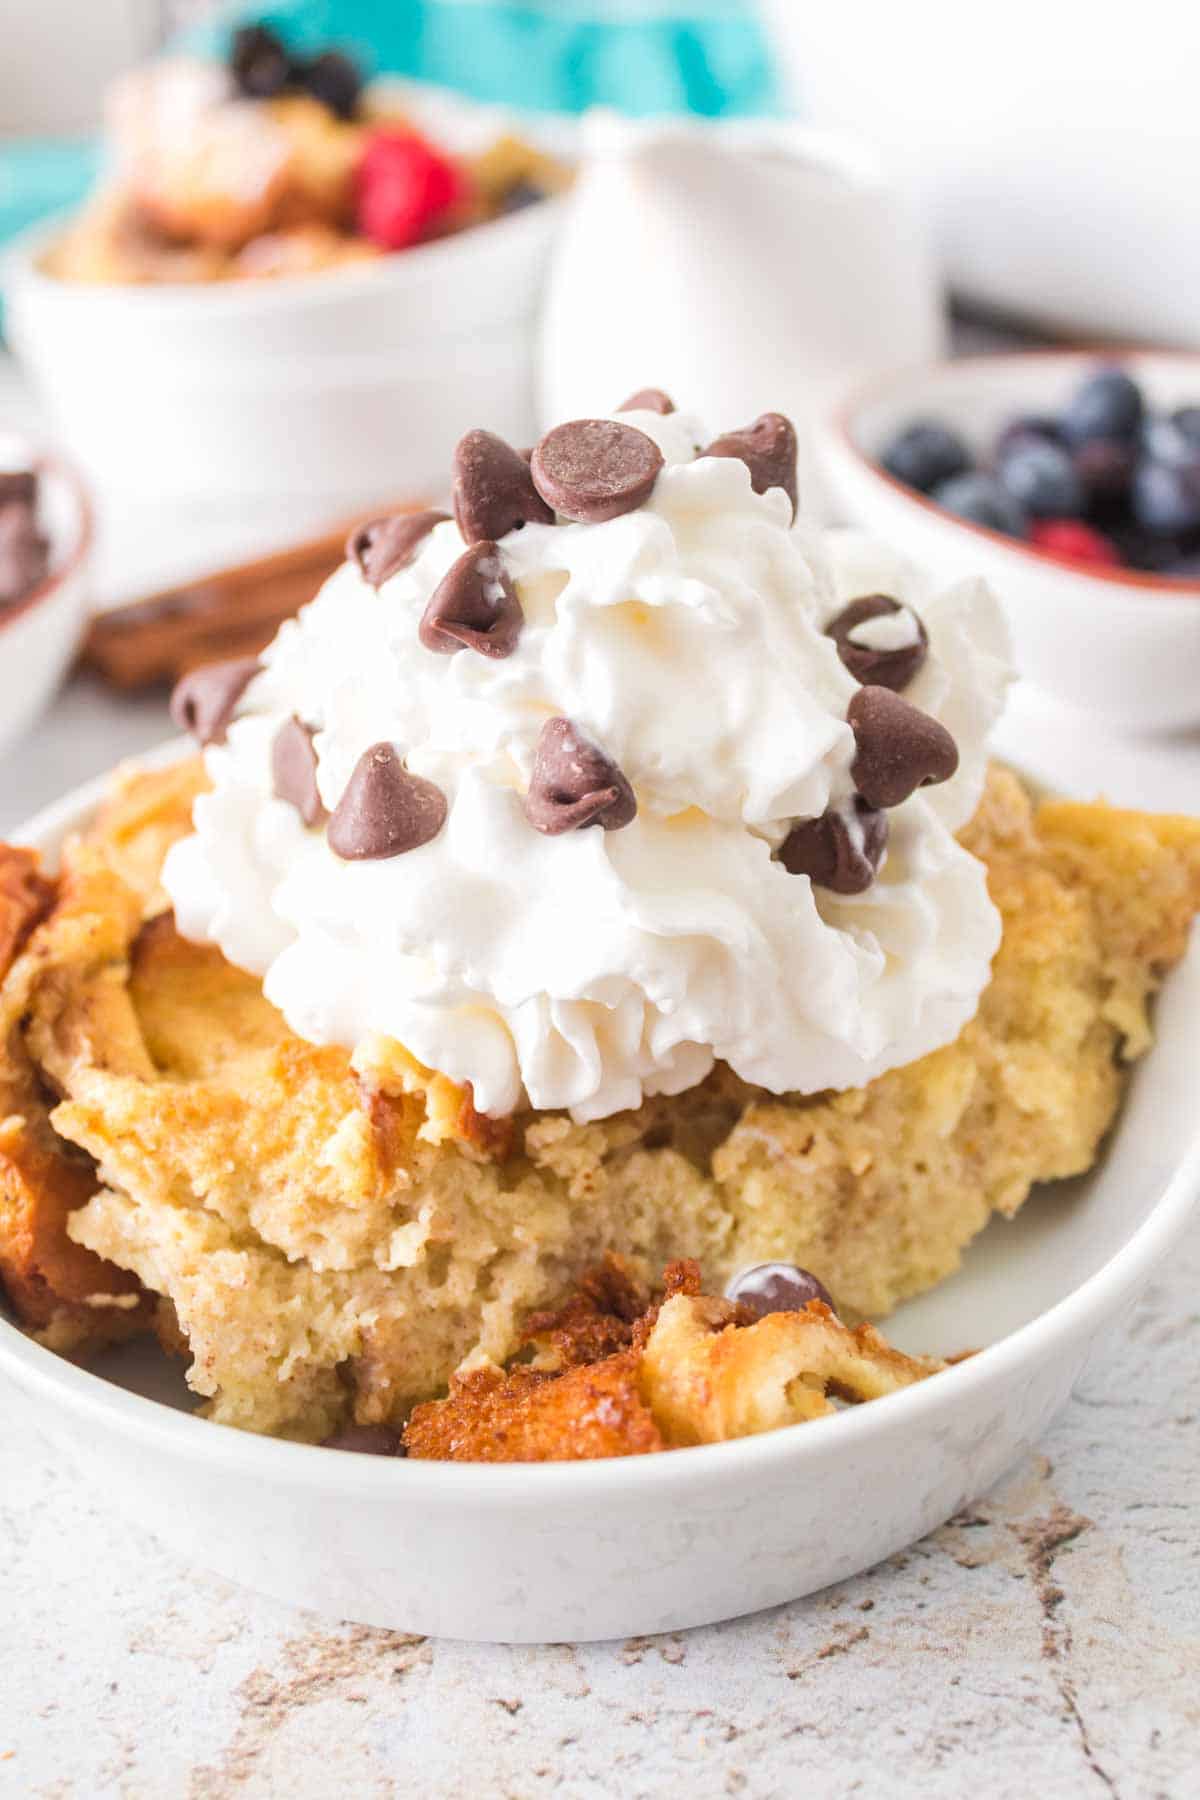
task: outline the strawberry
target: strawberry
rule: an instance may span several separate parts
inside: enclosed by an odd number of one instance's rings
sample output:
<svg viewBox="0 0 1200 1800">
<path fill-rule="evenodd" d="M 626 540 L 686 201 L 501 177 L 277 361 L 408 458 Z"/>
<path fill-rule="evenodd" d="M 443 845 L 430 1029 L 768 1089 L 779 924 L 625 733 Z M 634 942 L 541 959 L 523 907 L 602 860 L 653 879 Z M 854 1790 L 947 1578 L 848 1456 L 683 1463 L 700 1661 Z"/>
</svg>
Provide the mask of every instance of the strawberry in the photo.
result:
<svg viewBox="0 0 1200 1800">
<path fill-rule="evenodd" d="M 1057 559 L 1106 567 L 1115 567 L 1121 565 L 1121 558 L 1116 547 L 1109 538 L 1078 520 L 1069 518 L 1047 518 L 1033 522 L 1030 533 L 1030 541 L 1036 548 Z"/>
<path fill-rule="evenodd" d="M 356 218 L 359 231 L 376 244 L 394 250 L 412 245 L 433 234 L 447 213 L 467 197 L 469 184 L 462 168 L 414 131 L 391 129 L 374 132 L 369 138 L 357 174 Z"/>
</svg>

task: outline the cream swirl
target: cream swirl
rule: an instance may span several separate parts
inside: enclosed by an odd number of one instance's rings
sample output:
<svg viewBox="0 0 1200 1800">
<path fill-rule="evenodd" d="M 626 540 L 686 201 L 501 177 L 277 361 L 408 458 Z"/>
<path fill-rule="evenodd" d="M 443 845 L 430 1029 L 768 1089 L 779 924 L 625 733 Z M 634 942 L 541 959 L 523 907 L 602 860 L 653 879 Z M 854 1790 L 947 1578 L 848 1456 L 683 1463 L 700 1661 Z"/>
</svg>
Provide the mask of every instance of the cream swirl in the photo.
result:
<svg viewBox="0 0 1200 1800">
<path fill-rule="evenodd" d="M 454 1080 L 471 1084 L 478 1109 L 500 1115 L 526 1103 L 594 1119 L 697 1083 L 720 1058 L 747 1080 L 778 1093 L 854 1085 L 951 1039 L 975 1009 L 1000 932 L 981 867 L 951 836 L 978 799 L 985 735 L 1003 695 L 1003 644 L 994 604 L 983 586 L 901 597 L 920 607 L 931 649 L 908 697 L 949 725 L 959 742 L 960 771 L 942 787 L 918 792 L 891 813 L 888 855 L 866 893 L 840 897 L 788 872 L 774 854 L 795 822 L 852 803 L 855 742 L 845 714 L 857 687 L 823 629 L 839 599 L 820 541 L 790 527 L 790 503 L 778 488 L 755 494 L 744 462 L 696 455 L 704 437 L 687 417 L 636 412 L 620 418 L 655 439 L 666 461 L 646 504 L 601 524 L 528 524 L 499 540 L 505 566 L 525 619 L 512 655 L 431 654 L 417 634 L 429 598 L 465 549 L 454 522 L 437 525 L 411 564 L 374 589 L 347 563 L 271 645 L 223 744 L 206 752 L 214 790 L 196 803 L 194 834 L 173 850 L 164 875 L 182 930 L 264 977 L 265 991 L 303 1037 L 358 1046 L 380 1033 Z M 271 744 L 292 715 L 314 727 L 320 796 L 332 811 L 366 748 L 385 741 L 447 797 L 447 821 L 434 839 L 392 860 L 345 862 L 272 791 Z M 542 726 L 564 717 L 613 759 L 635 789 L 638 813 L 626 828 L 543 835 L 531 827 L 523 803 Z"/>
</svg>

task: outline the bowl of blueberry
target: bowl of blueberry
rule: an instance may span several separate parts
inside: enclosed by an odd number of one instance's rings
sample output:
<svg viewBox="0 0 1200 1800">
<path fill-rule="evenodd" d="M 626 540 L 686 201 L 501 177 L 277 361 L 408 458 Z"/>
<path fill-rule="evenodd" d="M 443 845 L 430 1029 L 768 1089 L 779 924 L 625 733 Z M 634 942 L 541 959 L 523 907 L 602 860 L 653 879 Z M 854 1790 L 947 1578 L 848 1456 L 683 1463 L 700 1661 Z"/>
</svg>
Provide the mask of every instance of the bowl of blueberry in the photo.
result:
<svg viewBox="0 0 1200 1800">
<path fill-rule="evenodd" d="M 1046 352 L 965 358 L 897 376 L 850 401 L 830 423 L 824 438 L 824 463 L 836 509 L 853 524 L 875 531 L 947 579 L 984 574 L 1005 605 L 1021 674 L 1067 701 L 1138 729 L 1175 728 L 1200 723 L 1200 356 L 1150 351 L 1101 360 L 1091 353 Z"/>
</svg>

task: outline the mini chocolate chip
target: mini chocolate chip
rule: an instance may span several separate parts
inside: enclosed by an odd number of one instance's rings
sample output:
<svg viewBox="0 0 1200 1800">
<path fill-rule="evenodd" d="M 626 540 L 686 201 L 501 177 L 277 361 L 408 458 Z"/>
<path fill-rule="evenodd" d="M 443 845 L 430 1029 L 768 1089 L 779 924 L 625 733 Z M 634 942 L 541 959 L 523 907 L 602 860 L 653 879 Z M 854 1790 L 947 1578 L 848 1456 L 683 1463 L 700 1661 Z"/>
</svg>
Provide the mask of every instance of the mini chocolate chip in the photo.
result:
<svg viewBox="0 0 1200 1800">
<path fill-rule="evenodd" d="M 384 516 L 358 527 L 347 540 L 346 556 L 357 564 L 367 582 L 377 589 L 394 574 L 411 564 L 424 540 L 435 527 L 449 518 L 448 514 L 434 510 Z"/>
<path fill-rule="evenodd" d="M 672 414 L 676 411 L 675 405 L 668 395 L 661 389 L 650 387 L 635 392 L 616 410 L 621 413 L 635 411 L 648 411 L 664 416 Z"/>
<path fill-rule="evenodd" d="M 496 542 L 475 543 L 455 562 L 434 591 L 419 624 L 420 641 L 428 650 L 449 655 L 467 647 L 492 658 L 508 657 L 515 650 L 524 622 L 521 605 Z"/>
<path fill-rule="evenodd" d="M 448 809 L 444 794 L 433 783 L 408 772 L 393 745 L 385 741 L 373 745 L 361 755 L 328 825 L 328 843 L 336 855 L 347 861 L 386 859 L 419 848 L 437 836 L 445 821 Z"/>
<path fill-rule="evenodd" d="M 271 761 L 274 793 L 277 798 L 292 805 L 306 826 L 313 827 L 326 816 L 317 785 L 317 760 L 313 745 L 314 729 L 293 716 L 282 725 L 273 742 Z"/>
<path fill-rule="evenodd" d="M 36 507 L 38 476 L 34 470 L 15 470 L 11 471 L 0 471 L 0 509 L 14 504 L 29 509 Z"/>
<path fill-rule="evenodd" d="M 923 623 L 915 612 L 890 596 L 871 594 L 852 600 L 825 626 L 825 633 L 835 641 L 840 659 L 851 675 L 862 684 L 883 686 L 897 693 L 908 685 L 925 662 L 928 651 L 928 638 Z M 855 629 L 871 620 L 905 614 L 912 621 L 911 641 L 886 648 L 878 648 L 854 640 Z"/>
<path fill-rule="evenodd" d="M 374 1425 L 350 1423 L 321 1441 L 321 1447 L 367 1455 L 394 1456 L 402 1454 L 399 1434 L 384 1425 Z"/>
<path fill-rule="evenodd" d="M 852 698 L 846 717 L 854 732 L 857 749 L 850 771 L 858 791 L 871 806 L 885 808 L 897 807 L 920 786 L 938 784 L 950 778 L 958 767 L 958 750 L 953 738 L 942 724 L 885 687 L 873 685 L 861 687 Z"/>
<path fill-rule="evenodd" d="M 551 430 L 536 446 L 531 465 L 533 479 L 541 496 L 562 516 L 580 522 L 604 522 L 638 508 L 648 499 L 665 461 L 657 445 L 645 433 L 614 420 L 586 419 L 566 423 Z"/>
<path fill-rule="evenodd" d="M 468 432 L 457 444 L 453 460 L 453 513 L 463 539 L 469 544 L 498 539 L 525 523 L 554 523 L 554 513 L 535 489 L 528 464 L 519 453 L 497 435 L 480 429 Z"/>
<path fill-rule="evenodd" d="M 543 728 L 536 747 L 525 810 L 530 823 L 543 834 L 554 835 L 597 824 L 608 830 L 617 830 L 631 823 L 638 809 L 632 789 L 617 764 L 564 717 L 549 720 Z"/>
<path fill-rule="evenodd" d="M 200 666 L 186 673 L 174 688 L 170 703 L 171 718 L 180 728 L 189 732 L 203 746 L 224 742 L 227 728 L 240 696 L 262 666 L 256 657 L 246 656 Z"/>
<path fill-rule="evenodd" d="M 798 509 L 797 470 L 797 440 L 794 426 L 783 414 L 771 412 L 762 414 L 748 428 L 720 435 L 700 455 L 733 458 L 743 461 L 750 472 L 753 491 L 760 494 L 777 487 L 784 490 L 791 502 L 793 522 Z"/>
<path fill-rule="evenodd" d="M 808 1271 L 787 1262 L 768 1262 L 744 1269 L 730 1283 L 726 1290 L 726 1297 L 749 1309 L 758 1320 L 774 1312 L 802 1312 L 814 1298 L 835 1311 L 831 1296 L 819 1279 Z"/>
<path fill-rule="evenodd" d="M 832 807 L 820 816 L 796 823 L 778 851 L 778 859 L 790 874 L 809 876 L 815 885 L 845 896 L 861 893 L 871 886 L 885 851 L 888 834 L 887 814 L 868 805 L 860 796 L 855 796 L 852 811 Z"/>
<path fill-rule="evenodd" d="M 50 567 L 50 541 L 38 528 L 34 507 L 20 498 L 0 505 L 0 606 L 10 605 L 24 598 L 45 579 Z"/>
</svg>

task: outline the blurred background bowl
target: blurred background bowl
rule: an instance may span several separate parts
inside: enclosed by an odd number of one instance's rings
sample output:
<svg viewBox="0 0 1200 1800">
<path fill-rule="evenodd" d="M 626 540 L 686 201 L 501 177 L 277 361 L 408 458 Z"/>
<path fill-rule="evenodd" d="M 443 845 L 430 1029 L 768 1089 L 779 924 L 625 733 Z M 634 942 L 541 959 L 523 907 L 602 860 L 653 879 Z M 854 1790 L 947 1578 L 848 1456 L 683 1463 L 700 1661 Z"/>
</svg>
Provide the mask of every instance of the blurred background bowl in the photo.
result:
<svg viewBox="0 0 1200 1800">
<path fill-rule="evenodd" d="M 5 260 L 6 327 L 11 343 L 74 451 L 106 497 L 288 508 L 309 500 L 325 512 L 375 504 L 444 480 L 454 444 L 466 429 L 482 424 L 519 443 L 534 435 L 533 366 L 536 315 L 559 206 L 549 201 L 360 268 L 270 281 L 182 286 L 83 285 L 64 282 L 42 270 L 41 257 L 62 223 L 26 234 Z"/>
<path fill-rule="evenodd" d="M 1130 569 L 1084 569 L 1054 561 L 1024 543 L 959 519 L 883 471 L 876 459 L 896 431 L 915 420 L 937 418 L 959 433 L 974 452 L 984 455 L 1001 427 L 1018 415 L 1056 414 L 1098 359 L 1090 352 L 1036 352 L 992 355 L 940 363 L 884 379 L 851 397 L 830 417 L 820 438 L 824 474 L 839 516 L 877 536 L 945 580 L 982 575 L 990 581 L 1006 609 L 1019 673 L 1058 698 L 1135 730 L 1175 728 L 1200 723 L 1200 583 L 1163 579 Z M 1200 354 L 1128 353 L 1116 359 L 1140 382 L 1150 407 L 1169 410 L 1200 398 Z"/>
<path fill-rule="evenodd" d="M 917 10 L 862 0 L 819 6 L 795 0 L 762 0 L 762 12 L 806 123 L 853 133 L 880 152 L 893 182 L 922 208 L 944 276 L 957 296 L 1064 333 L 1148 338 L 1200 347 L 1200 233 L 1185 185 L 1200 156 L 1200 112 L 1196 104 L 1196 69 L 1200 56 L 1200 8 L 1173 0 L 1144 0 L 1135 8 L 1044 4 L 1044 0 L 1013 0 L 989 13 L 986 34 L 960 0 L 926 0 Z"/>
<path fill-rule="evenodd" d="M 51 542 L 50 574 L 16 604 L 0 610 L 0 753 L 24 734 L 43 709 L 60 682 L 78 646 L 87 613 L 93 536 L 92 508 L 86 487 L 74 469 L 54 455 L 5 433 L 0 436 L 7 466 L 19 466 L 15 451 L 39 472 L 39 523 Z"/>
</svg>

